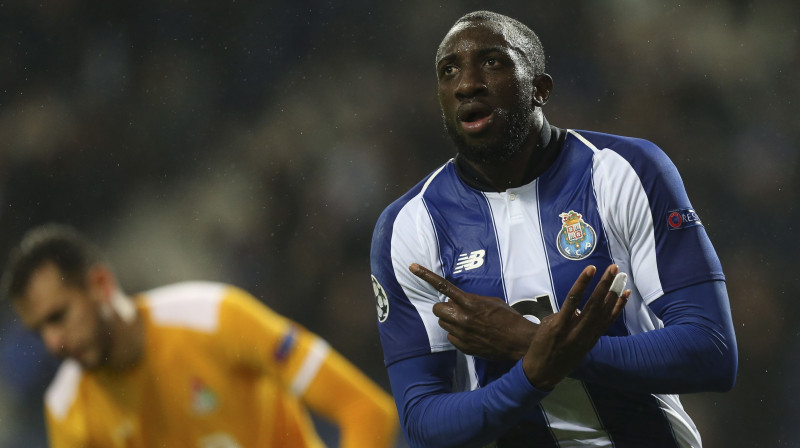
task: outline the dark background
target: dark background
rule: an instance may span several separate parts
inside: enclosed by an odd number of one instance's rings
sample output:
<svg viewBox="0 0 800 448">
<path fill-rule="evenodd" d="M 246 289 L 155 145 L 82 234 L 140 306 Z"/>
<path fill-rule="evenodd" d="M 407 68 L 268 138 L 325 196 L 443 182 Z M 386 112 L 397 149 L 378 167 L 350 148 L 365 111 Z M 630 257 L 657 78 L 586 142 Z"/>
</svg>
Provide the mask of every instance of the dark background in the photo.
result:
<svg viewBox="0 0 800 448">
<path fill-rule="evenodd" d="M 27 228 L 52 220 L 76 225 L 97 241 L 107 252 L 126 290 L 131 293 L 179 280 L 204 279 L 234 283 L 252 292 L 274 309 L 312 328 L 383 386 L 389 388 L 377 335 L 368 257 L 372 228 L 382 208 L 455 153 L 444 133 L 436 98 L 434 51 L 450 26 L 464 12 L 489 8 L 522 20 L 541 35 L 556 88 L 545 111 L 552 125 L 647 138 L 662 147 L 679 168 L 693 204 L 704 222 L 726 271 L 740 354 L 739 381 L 732 392 L 689 395 L 682 398 L 709 447 L 746 446 L 800 446 L 799 361 L 797 238 L 800 41 L 796 1 L 664 2 L 641 1 L 497 2 L 460 1 L 344 2 L 305 0 L 290 2 L 121 0 L 112 2 L 62 0 L 0 2 L 0 264 Z M 37 340 L 24 331 L 7 306 L 0 307 L 0 447 L 44 446 L 40 397 L 56 366 Z"/>
</svg>

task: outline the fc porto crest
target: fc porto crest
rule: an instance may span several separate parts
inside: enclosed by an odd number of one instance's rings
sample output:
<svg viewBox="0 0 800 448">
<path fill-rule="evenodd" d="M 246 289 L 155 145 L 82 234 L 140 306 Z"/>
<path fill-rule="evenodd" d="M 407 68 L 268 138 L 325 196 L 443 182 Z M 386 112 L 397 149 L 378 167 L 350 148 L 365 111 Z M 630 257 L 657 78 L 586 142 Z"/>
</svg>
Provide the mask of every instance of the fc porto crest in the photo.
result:
<svg viewBox="0 0 800 448">
<path fill-rule="evenodd" d="M 562 221 L 562 228 L 558 234 L 556 243 L 559 253 L 566 258 L 572 260 L 580 260 L 586 258 L 593 252 L 596 241 L 596 234 L 593 228 L 582 219 L 582 214 L 572 211 L 558 215 Z"/>
</svg>

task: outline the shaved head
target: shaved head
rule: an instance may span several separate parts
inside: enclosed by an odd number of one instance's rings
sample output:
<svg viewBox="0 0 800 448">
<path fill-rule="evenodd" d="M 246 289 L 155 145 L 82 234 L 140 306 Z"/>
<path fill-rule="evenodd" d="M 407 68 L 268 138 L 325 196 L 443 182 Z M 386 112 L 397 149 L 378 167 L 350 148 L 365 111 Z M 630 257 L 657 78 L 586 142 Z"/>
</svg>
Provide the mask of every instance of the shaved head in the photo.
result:
<svg viewBox="0 0 800 448">
<path fill-rule="evenodd" d="M 538 37 L 529 27 L 515 19 L 504 15 L 488 11 L 476 11 L 465 15 L 458 19 L 448 32 L 447 36 L 471 25 L 479 24 L 493 28 L 500 33 L 504 35 L 511 46 L 522 55 L 529 65 L 532 77 L 545 73 L 545 54 L 541 43 Z M 447 39 L 446 35 L 437 51 L 436 59 L 437 63 L 442 55 L 443 45 Z"/>
</svg>

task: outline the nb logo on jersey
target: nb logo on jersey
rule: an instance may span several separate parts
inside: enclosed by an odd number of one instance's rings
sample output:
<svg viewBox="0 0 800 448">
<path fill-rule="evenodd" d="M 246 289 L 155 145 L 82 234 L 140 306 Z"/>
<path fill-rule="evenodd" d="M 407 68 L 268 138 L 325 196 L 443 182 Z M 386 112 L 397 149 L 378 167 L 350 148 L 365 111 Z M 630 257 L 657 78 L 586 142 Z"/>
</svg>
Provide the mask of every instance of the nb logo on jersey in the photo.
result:
<svg viewBox="0 0 800 448">
<path fill-rule="evenodd" d="M 458 274 L 465 270 L 472 270 L 481 267 L 484 263 L 485 250 L 479 250 L 473 251 L 468 254 L 466 253 L 460 255 L 457 261 L 453 274 Z"/>
</svg>

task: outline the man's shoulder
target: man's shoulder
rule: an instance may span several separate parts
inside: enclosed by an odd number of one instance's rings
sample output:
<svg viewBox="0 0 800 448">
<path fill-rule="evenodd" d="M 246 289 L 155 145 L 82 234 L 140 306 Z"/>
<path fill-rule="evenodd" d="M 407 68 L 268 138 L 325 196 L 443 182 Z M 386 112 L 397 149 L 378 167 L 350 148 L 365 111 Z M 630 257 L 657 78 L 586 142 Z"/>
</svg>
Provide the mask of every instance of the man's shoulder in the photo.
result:
<svg viewBox="0 0 800 448">
<path fill-rule="evenodd" d="M 58 420 L 64 419 L 71 408 L 75 403 L 79 396 L 80 385 L 86 373 L 77 361 L 71 359 L 67 359 L 62 362 L 53 379 L 47 389 L 44 397 L 46 410 L 52 417 Z"/>
<path fill-rule="evenodd" d="M 638 172 L 657 172 L 673 166 L 672 162 L 667 154 L 657 145 L 651 141 L 643 138 L 623 136 L 592 131 L 576 130 L 570 129 L 568 134 L 565 146 L 589 148 L 596 153 L 607 156 L 611 153 L 617 154 L 619 160 L 623 160 Z M 609 157 L 600 157 L 607 160 Z"/>
<path fill-rule="evenodd" d="M 233 288 L 232 286 L 222 283 L 203 281 L 189 281 L 162 286 L 142 293 L 140 299 L 147 310 L 153 324 L 161 326 L 183 327 L 203 331 L 214 331 L 218 324 L 220 307 L 222 302 Z"/>
<path fill-rule="evenodd" d="M 647 158 L 655 157 L 658 158 L 665 156 L 664 151 L 657 145 L 651 141 L 640 137 L 630 137 L 622 135 L 612 134 L 608 134 L 601 132 L 570 129 L 567 132 L 567 142 L 572 144 L 583 145 L 587 146 L 595 151 L 600 151 L 609 149 L 617 153 L 626 158 L 642 157 Z"/>
<path fill-rule="evenodd" d="M 622 150 L 655 151 L 661 151 L 659 147 L 651 141 L 643 138 L 626 136 L 614 134 L 583 130 L 569 129 L 567 132 L 567 139 L 575 143 L 583 144 L 594 148 L 598 150 L 607 149 L 611 149 L 617 151 Z"/>
<path fill-rule="evenodd" d="M 381 227 L 392 224 L 401 210 L 407 207 L 411 202 L 422 197 L 435 181 L 455 176 L 455 172 L 453 168 L 453 161 L 449 160 L 448 162 L 438 167 L 426 176 L 413 187 L 404 194 L 395 200 L 384 209 L 378 220 L 377 227 Z"/>
</svg>

